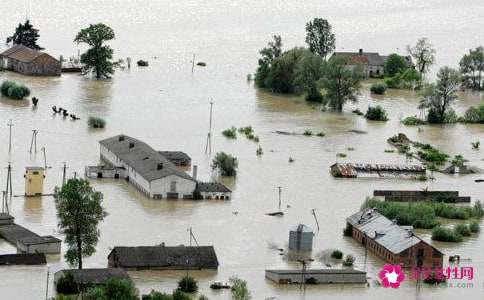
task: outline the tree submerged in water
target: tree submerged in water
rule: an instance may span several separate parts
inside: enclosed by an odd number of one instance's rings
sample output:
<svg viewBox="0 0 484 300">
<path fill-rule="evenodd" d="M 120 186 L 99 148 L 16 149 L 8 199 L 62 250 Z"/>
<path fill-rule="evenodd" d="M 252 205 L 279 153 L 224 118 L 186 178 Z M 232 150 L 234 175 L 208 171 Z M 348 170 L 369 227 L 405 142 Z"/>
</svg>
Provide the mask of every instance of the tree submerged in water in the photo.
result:
<svg viewBox="0 0 484 300">
<path fill-rule="evenodd" d="M 212 168 L 218 170 L 222 176 L 235 176 L 237 171 L 238 166 L 238 162 L 237 158 L 231 155 L 224 152 L 220 152 L 215 155 L 215 157 L 212 162 Z"/>
<path fill-rule="evenodd" d="M 66 261 L 71 265 L 76 265 L 81 270 L 83 266 L 83 257 L 90 256 L 96 251 L 95 247 L 98 241 L 100 233 L 98 226 L 99 222 L 103 221 L 107 214 L 102 205 L 103 194 L 92 189 L 92 188 L 87 180 L 81 179 L 69 179 L 66 184 L 60 188 L 56 186 L 54 195 L 57 211 L 57 215 L 59 222 L 58 226 L 65 236 L 65 242 L 67 245 L 67 250 L 65 254 Z"/>
<path fill-rule="evenodd" d="M 42 50 L 45 49 L 41 47 L 36 43 L 39 37 L 39 33 L 38 35 L 39 30 L 33 27 L 33 26 L 30 22 L 30 20 L 26 20 L 24 24 L 19 23 L 16 29 L 14 35 L 7 37 L 6 42 L 8 44 L 12 43 L 14 45 L 22 45 L 35 50 Z"/>
<path fill-rule="evenodd" d="M 113 52 L 112 48 L 104 44 L 106 42 L 116 38 L 113 29 L 106 25 L 101 23 L 97 24 L 92 24 L 88 27 L 81 30 L 77 35 L 74 41 L 78 43 L 84 43 L 91 47 L 91 48 L 81 55 L 81 63 L 84 64 L 87 71 L 93 71 L 97 79 L 104 77 L 110 79 L 110 75 L 114 73 L 114 63 L 112 62 Z"/>
</svg>

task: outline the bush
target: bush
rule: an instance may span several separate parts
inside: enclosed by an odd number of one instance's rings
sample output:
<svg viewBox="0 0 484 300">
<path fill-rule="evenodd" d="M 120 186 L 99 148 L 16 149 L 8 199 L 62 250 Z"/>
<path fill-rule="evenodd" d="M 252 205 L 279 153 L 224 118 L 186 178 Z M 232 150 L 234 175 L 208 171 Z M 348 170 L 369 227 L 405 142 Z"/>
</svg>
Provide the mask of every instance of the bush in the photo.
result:
<svg viewBox="0 0 484 300">
<path fill-rule="evenodd" d="M 138 66 L 145 67 L 149 65 L 148 61 L 142 60 L 138 60 L 137 63 Z"/>
<path fill-rule="evenodd" d="M 324 132 L 320 132 L 316 134 L 318 137 L 324 137 L 325 135 L 325 133 Z"/>
<path fill-rule="evenodd" d="M 469 224 L 469 228 L 472 233 L 479 233 L 480 231 L 480 226 L 478 222 L 474 221 Z"/>
<path fill-rule="evenodd" d="M 142 300 L 171 300 L 173 299 L 172 295 L 156 291 L 153 290 L 149 293 L 151 294 L 146 294 L 142 295 Z"/>
<path fill-rule="evenodd" d="M 178 290 L 179 290 L 186 293 L 193 293 L 197 291 L 198 289 L 198 284 L 196 280 L 193 277 L 185 276 L 178 282 Z"/>
<path fill-rule="evenodd" d="M 482 104 L 478 107 L 470 107 L 465 113 L 463 118 L 464 122 L 471 123 L 484 123 L 484 104 Z"/>
<path fill-rule="evenodd" d="M 99 117 L 95 117 L 91 116 L 88 119 L 88 126 L 92 128 L 104 128 L 106 124 L 105 120 Z"/>
<path fill-rule="evenodd" d="M 432 231 L 432 240 L 446 242 L 461 242 L 462 240 L 462 236 L 450 229 L 441 227 L 440 226 L 435 228 Z"/>
<path fill-rule="evenodd" d="M 222 135 L 226 137 L 227 138 L 232 139 L 236 139 L 237 137 L 237 130 L 236 128 L 232 126 L 231 128 L 225 129 L 226 130 L 222 131 Z"/>
<path fill-rule="evenodd" d="M 379 105 L 375 106 L 377 107 L 373 107 L 369 106 L 365 115 L 365 118 L 369 120 L 380 121 L 386 121 L 388 120 L 386 111 Z"/>
<path fill-rule="evenodd" d="M 455 233 L 465 237 L 467 237 L 471 236 L 471 231 L 468 225 L 466 224 L 459 224 L 454 227 L 454 229 Z"/>
<path fill-rule="evenodd" d="M 183 292 L 179 290 L 175 290 L 172 295 L 173 299 L 174 300 L 191 300 L 191 297 L 187 295 Z"/>
<path fill-rule="evenodd" d="M 318 282 L 314 277 L 310 277 L 308 278 L 307 278 L 305 283 L 310 285 L 317 284 Z"/>
<path fill-rule="evenodd" d="M 353 255 L 349 254 L 344 258 L 342 265 L 343 263 L 343 266 L 353 266 L 353 265 L 355 261 L 355 257 Z"/>
<path fill-rule="evenodd" d="M 69 295 L 78 294 L 79 290 L 77 284 L 74 280 L 72 273 L 68 272 L 66 272 L 57 282 L 56 289 L 57 293 L 62 294 Z"/>
<path fill-rule="evenodd" d="M 1 94 L 12 99 L 17 100 L 21 100 L 25 97 L 28 97 L 30 94 L 30 89 L 23 85 L 19 85 L 14 82 L 10 81 L 4 81 L 0 87 Z"/>
<path fill-rule="evenodd" d="M 377 94 L 379 95 L 383 95 L 385 92 L 387 88 L 387 86 L 383 83 L 374 83 L 376 84 L 372 84 L 370 88 L 371 93 Z"/>
<path fill-rule="evenodd" d="M 339 250 L 334 250 L 333 252 L 332 250 L 331 257 L 331 258 L 336 259 L 342 259 L 343 257 L 343 252 Z"/>
<path fill-rule="evenodd" d="M 308 136 L 312 136 L 313 134 L 314 133 L 310 130 L 308 129 L 304 131 L 303 134 L 303 135 Z"/>
<path fill-rule="evenodd" d="M 212 162 L 212 169 L 218 169 L 218 170 L 222 176 L 235 176 L 237 171 L 238 166 L 238 162 L 237 158 L 231 155 L 224 152 L 220 152 L 215 155 L 215 157 Z"/>
<path fill-rule="evenodd" d="M 244 126 L 246 127 L 241 127 L 238 129 L 239 133 L 243 134 L 248 137 L 249 136 L 254 134 L 254 130 L 253 130 L 252 126 Z"/>
<path fill-rule="evenodd" d="M 484 208 L 480 200 L 477 200 L 474 205 L 473 208 L 473 216 L 478 218 L 482 218 L 484 215 Z"/>
<path fill-rule="evenodd" d="M 406 117 L 402 122 L 404 125 L 409 126 L 414 126 L 423 125 L 427 123 L 423 120 L 414 116 L 409 116 L 411 117 Z"/>
</svg>

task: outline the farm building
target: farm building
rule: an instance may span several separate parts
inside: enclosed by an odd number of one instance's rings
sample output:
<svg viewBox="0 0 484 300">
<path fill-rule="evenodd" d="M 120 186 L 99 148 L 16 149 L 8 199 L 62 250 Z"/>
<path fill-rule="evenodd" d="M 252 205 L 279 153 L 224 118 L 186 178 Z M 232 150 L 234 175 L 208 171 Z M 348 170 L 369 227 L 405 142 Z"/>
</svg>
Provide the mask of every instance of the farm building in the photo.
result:
<svg viewBox="0 0 484 300">
<path fill-rule="evenodd" d="M 64 269 L 59 271 L 54 274 L 54 285 L 57 286 L 58 281 L 68 273 L 71 274 L 75 282 L 78 286 L 82 285 L 100 285 L 105 284 L 107 280 L 111 279 L 115 279 L 131 281 L 131 280 L 127 272 L 122 269 L 114 268 L 98 268 L 94 269 Z"/>
<path fill-rule="evenodd" d="M 217 257 L 213 246 L 166 246 L 163 244 L 155 246 L 125 247 L 115 247 L 108 256 L 108 263 L 110 268 L 121 268 L 129 270 L 145 270 L 149 269 L 162 270 L 182 270 L 191 269 L 195 270 L 208 269 L 217 269 L 219 265 Z"/>
<path fill-rule="evenodd" d="M 357 65 L 362 65 L 364 73 L 367 77 L 375 77 L 377 78 L 385 76 L 384 66 L 388 56 L 383 56 L 376 52 L 364 52 L 362 48 L 357 52 L 335 52 L 331 58 L 336 57 L 341 57 L 347 60 L 347 64 L 350 68 L 354 68 Z M 408 68 L 413 68 L 415 67 L 410 56 L 402 56 Z"/>
<path fill-rule="evenodd" d="M 189 155 L 184 152 L 178 151 L 159 151 L 159 153 L 178 167 L 190 167 L 191 165 L 191 159 Z"/>
<path fill-rule="evenodd" d="M 265 270 L 265 277 L 279 284 L 287 284 L 302 283 L 302 281 L 311 281 L 318 284 L 346 283 L 348 284 L 363 283 L 367 283 L 366 272 L 352 269 L 310 269 L 306 270 Z"/>
<path fill-rule="evenodd" d="M 388 219 L 373 209 L 369 208 L 361 211 L 347 218 L 347 225 L 346 232 L 370 251 L 383 260 L 392 264 L 400 264 L 406 267 L 423 266 L 434 267 L 438 266 L 441 267 L 443 263 L 443 253 L 420 238 L 413 233 L 413 228 L 405 228 L 396 224 L 396 222 Z"/>
<path fill-rule="evenodd" d="M 6 254 L 0 255 L 0 265 L 44 265 L 47 263 L 45 255 L 46 254 L 40 253 L 29 254 L 25 253 L 18 253 L 16 254 Z"/>
<path fill-rule="evenodd" d="M 22 45 L 16 45 L 0 53 L 0 65 L 2 68 L 26 75 L 43 76 L 61 76 L 61 64 L 58 60 L 46 53 L 35 50 Z"/>
<path fill-rule="evenodd" d="M 197 182 L 196 192 L 198 192 L 202 199 L 230 200 L 231 196 L 232 191 L 222 184 L 217 182 Z"/>
<path fill-rule="evenodd" d="M 196 180 L 180 169 L 164 156 L 143 142 L 125 135 L 119 135 L 100 141 L 100 153 L 101 159 L 109 165 L 116 168 L 123 168 L 127 171 L 125 175 L 129 182 L 139 189 L 143 193 L 152 198 L 159 199 L 166 198 L 171 199 L 188 198 L 192 198 L 197 184 Z"/>
<path fill-rule="evenodd" d="M 313 238 L 314 234 L 311 228 L 303 224 L 299 224 L 290 229 L 289 236 L 289 250 L 306 251 L 312 251 Z"/>
</svg>

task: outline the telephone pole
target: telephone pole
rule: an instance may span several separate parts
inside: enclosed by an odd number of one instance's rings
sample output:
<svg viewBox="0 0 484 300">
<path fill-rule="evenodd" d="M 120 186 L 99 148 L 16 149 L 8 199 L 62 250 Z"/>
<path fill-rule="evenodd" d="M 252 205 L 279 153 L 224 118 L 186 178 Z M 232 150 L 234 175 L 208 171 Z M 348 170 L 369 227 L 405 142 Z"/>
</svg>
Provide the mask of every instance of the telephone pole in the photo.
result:
<svg viewBox="0 0 484 300">
<path fill-rule="evenodd" d="M 66 182 L 66 168 L 67 170 L 66 162 L 63 162 L 63 173 L 62 186 L 64 186 Z"/>
<path fill-rule="evenodd" d="M 48 167 L 47 165 L 46 152 L 46 151 L 45 147 L 42 147 L 41 150 L 43 152 L 44 162 L 44 167 L 46 171 Z"/>
<path fill-rule="evenodd" d="M 33 131 L 32 129 L 32 135 L 30 148 L 29 152 L 32 153 L 32 148 L 34 145 L 34 150 L 36 154 L 37 152 L 37 142 L 36 138 L 37 136 L 38 130 L 34 129 Z"/>
<path fill-rule="evenodd" d="M 7 124 L 8 127 L 9 125 L 9 153 L 11 153 L 11 146 L 12 130 L 12 126 L 14 126 L 12 119 L 11 118 Z"/>
<path fill-rule="evenodd" d="M 12 185 L 11 168 L 11 164 L 12 163 L 8 162 L 8 166 L 7 169 L 8 169 L 7 173 L 7 177 L 5 193 L 6 197 L 5 197 L 6 199 L 8 195 L 12 196 Z"/>
<path fill-rule="evenodd" d="M 278 201 L 279 213 L 281 210 L 281 199 L 282 187 L 280 186 L 278 186 Z"/>
<path fill-rule="evenodd" d="M 195 58 L 195 54 L 193 54 L 192 63 L 192 67 L 191 72 L 193 73 L 194 72 Z"/>
<path fill-rule="evenodd" d="M 212 150 L 211 138 L 212 128 L 212 118 L 213 106 L 213 102 L 211 99 L 210 104 L 210 114 L 209 127 L 209 131 L 207 137 L 206 145 L 205 154 L 207 154 L 207 151 L 211 156 Z"/>
</svg>

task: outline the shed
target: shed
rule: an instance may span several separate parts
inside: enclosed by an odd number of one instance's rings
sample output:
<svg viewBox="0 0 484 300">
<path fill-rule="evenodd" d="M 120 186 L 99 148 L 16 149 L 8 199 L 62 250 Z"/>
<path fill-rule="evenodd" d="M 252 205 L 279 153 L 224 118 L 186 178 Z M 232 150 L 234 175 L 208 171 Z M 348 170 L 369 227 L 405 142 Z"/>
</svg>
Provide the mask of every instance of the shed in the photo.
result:
<svg viewBox="0 0 484 300">
<path fill-rule="evenodd" d="M 54 274 L 54 284 L 56 285 L 60 278 L 64 277 L 68 273 L 72 274 L 73 278 L 77 285 L 86 284 L 90 284 L 97 285 L 104 284 L 108 280 L 113 278 L 115 279 L 131 281 L 131 279 L 127 273 L 127 272 L 122 269 L 116 268 L 93 268 L 91 269 L 64 269 L 59 271 Z"/>
<path fill-rule="evenodd" d="M 312 249 L 313 238 L 314 234 L 311 228 L 303 224 L 299 224 L 290 229 L 289 236 L 289 250 L 306 251 L 311 251 Z"/>
<path fill-rule="evenodd" d="M 26 75 L 45 76 L 61 76 L 61 63 L 49 54 L 32 49 L 22 45 L 16 45 L 0 53 L 0 66 L 9 70 Z"/>
<path fill-rule="evenodd" d="M 226 187 L 226 186 L 221 183 L 217 182 L 197 182 L 197 186 L 195 191 L 199 193 L 203 200 L 204 199 L 214 199 L 229 200 L 231 197 L 232 191 Z"/>
<path fill-rule="evenodd" d="M 8 254 L 0 255 L 0 265 L 45 265 L 46 263 L 46 258 L 44 254 L 28 254 L 22 253 L 24 254 Z"/>
<path fill-rule="evenodd" d="M 367 281 L 365 272 L 353 269 L 312 269 L 304 270 L 297 269 L 299 270 L 265 270 L 265 277 L 277 283 L 282 284 L 302 283 L 304 281 L 308 281 L 310 280 L 315 283 L 320 284 L 347 283 L 347 284 L 366 283 Z"/>
<path fill-rule="evenodd" d="M 43 191 L 43 185 L 45 176 L 44 171 L 46 170 L 42 167 L 26 167 L 26 170 L 24 175 L 25 181 L 25 195 L 28 196 L 38 196 L 42 195 Z"/>
<path fill-rule="evenodd" d="M 192 269 L 196 270 L 207 269 L 217 269 L 219 265 L 217 257 L 213 246 L 166 246 L 163 244 L 155 246 L 123 247 L 117 246 L 112 250 L 108 256 L 108 261 L 109 267 L 116 268 L 121 268 L 129 270 L 144 270 L 148 269 L 165 270 L 181 270 Z"/>
<path fill-rule="evenodd" d="M 190 167 L 191 165 L 191 159 L 189 155 L 184 152 L 180 151 L 158 151 L 158 152 L 175 165 L 179 167 Z"/>
</svg>

